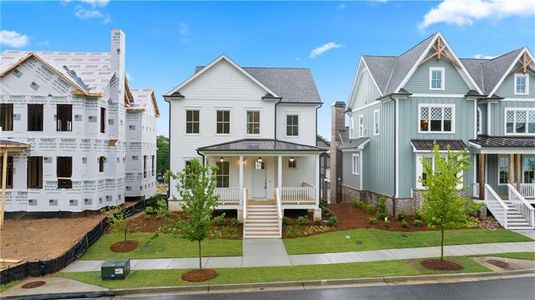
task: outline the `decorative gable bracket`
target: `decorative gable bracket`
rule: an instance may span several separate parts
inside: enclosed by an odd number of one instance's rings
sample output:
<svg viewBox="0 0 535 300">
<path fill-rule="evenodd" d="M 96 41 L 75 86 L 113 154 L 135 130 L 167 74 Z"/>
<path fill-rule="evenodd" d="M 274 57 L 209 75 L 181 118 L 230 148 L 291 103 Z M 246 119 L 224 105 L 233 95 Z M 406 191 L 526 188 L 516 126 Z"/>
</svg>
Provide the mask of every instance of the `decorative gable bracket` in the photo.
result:
<svg viewBox="0 0 535 300">
<path fill-rule="evenodd" d="M 530 65 L 533 61 L 527 52 L 526 50 L 522 55 L 522 56 L 518 61 L 518 62 L 520 65 L 520 66 L 517 70 L 517 71 L 521 70 L 525 75 L 528 71 L 528 69 L 534 70 L 531 67 L 530 69 Z"/>
<path fill-rule="evenodd" d="M 453 58 L 446 52 L 447 46 L 445 42 L 443 41 L 441 36 L 438 36 L 434 44 L 433 44 L 431 49 L 435 52 L 424 59 L 418 64 L 420 65 L 424 64 L 428 61 L 434 58 L 436 58 L 436 60 L 440 60 L 443 58 L 447 59 L 449 61 L 454 65 L 459 68 L 461 68 L 461 67 L 457 61 Z"/>
</svg>

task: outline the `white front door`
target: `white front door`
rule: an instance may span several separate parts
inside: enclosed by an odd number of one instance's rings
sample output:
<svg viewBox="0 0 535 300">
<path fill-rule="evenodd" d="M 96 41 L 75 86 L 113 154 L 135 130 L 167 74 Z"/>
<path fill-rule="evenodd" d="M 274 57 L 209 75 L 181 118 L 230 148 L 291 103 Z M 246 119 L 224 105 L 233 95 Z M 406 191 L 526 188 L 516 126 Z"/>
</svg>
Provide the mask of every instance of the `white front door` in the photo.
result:
<svg viewBox="0 0 535 300">
<path fill-rule="evenodd" d="M 253 177 L 252 181 L 253 185 L 252 192 L 252 197 L 256 199 L 266 199 L 267 193 L 267 180 L 266 163 L 264 162 L 260 163 L 256 162 L 253 166 Z"/>
</svg>

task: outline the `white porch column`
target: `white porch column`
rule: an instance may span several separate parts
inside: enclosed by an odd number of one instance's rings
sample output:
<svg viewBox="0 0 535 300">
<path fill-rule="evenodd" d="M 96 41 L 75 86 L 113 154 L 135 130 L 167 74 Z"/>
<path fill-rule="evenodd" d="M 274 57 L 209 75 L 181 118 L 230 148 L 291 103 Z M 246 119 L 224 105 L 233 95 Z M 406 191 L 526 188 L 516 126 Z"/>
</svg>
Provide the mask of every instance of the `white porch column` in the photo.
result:
<svg viewBox="0 0 535 300">
<path fill-rule="evenodd" d="M 239 155 L 239 191 L 240 203 L 238 211 L 238 220 L 242 221 L 243 219 L 243 209 L 242 211 L 243 204 L 245 200 L 243 196 L 244 183 L 243 178 L 243 167 L 244 163 L 243 159 L 243 155 Z"/>
<path fill-rule="evenodd" d="M 317 221 L 321 220 L 322 216 L 321 215 L 321 209 L 319 209 L 320 193 L 320 155 L 316 154 L 314 159 L 315 161 L 315 182 L 314 186 L 315 190 L 315 199 L 316 207 L 314 210 L 314 220 Z"/>
<path fill-rule="evenodd" d="M 282 157 L 280 154 L 278 157 L 278 178 L 277 182 L 279 194 L 278 196 L 281 196 L 282 194 L 282 161 Z M 282 199 L 281 200 L 282 202 Z"/>
</svg>

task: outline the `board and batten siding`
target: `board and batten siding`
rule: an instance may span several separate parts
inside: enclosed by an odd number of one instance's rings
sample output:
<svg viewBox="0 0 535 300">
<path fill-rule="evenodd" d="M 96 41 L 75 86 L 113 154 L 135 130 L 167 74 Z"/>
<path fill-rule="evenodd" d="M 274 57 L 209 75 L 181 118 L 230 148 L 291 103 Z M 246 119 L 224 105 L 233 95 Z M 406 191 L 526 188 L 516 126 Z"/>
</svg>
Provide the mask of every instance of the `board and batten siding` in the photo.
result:
<svg viewBox="0 0 535 300">
<path fill-rule="evenodd" d="M 495 103 L 490 104 L 491 118 L 491 130 L 489 135 L 496 136 L 502 136 L 506 135 L 505 130 L 505 115 L 506 109 L 517 108 L 535 108 L 535 101 L 502 101 Z"/>
<path fill-rule="evenodd" d="M 351 96 L 352 101 L 352 109 L 358 108 L 373 102 L 381 96 L 377 88 L 373 82 L 373 80 L 368 70 L 364 68 L 361 70 L 359 70 L 360 74 L 357 78 L 358 82 L 357 83 L 356 88 Z"/>
<path fill-rule="evenodd" d="M 470 89 L 460 74 L 456 67 L 444 59 L 439 61 L 432 59 L 431 60 L 418 67 L 406 84 L 404 88 L 411 93 L 426 93 L 449 94 L 465 94 Z M 444 68 L 444 72 L 445 90 L 430 90 L 430 67 Z"/>
<path fill-rule="evenodd" d="M 352 151 L 350 152 L 343 152 L 342 154 L 343 158 L 342 175 L 343 180 L 342 184 L 349 187 L 354 188 L 352 189 L 362 190 L 360 183 L 360 177 L 362 176 L 361 172 L 359 175 L 353 174 L 352 165 L 352 156 L 361 152 L 357 152 Z M 362 156 L 360 157 L 360 164 L 363 161 Z"/>
<path fill-rule="evenodd" d="M 481 120 L 480 118 L 481 124 L 481 131 L 480 129 L 481 134 L 488 134 L 487 128 L 488 126 L 487 121 L 488 120 L 487 109 L 489 104 L 483 103 L 485 104 L 478 104 L 478 107 L 481 113 Z"/>
<path fill-rule="evenodd" d="M 529 91 L 528 95 L 515 95 L 514 92 L 514 72 L 510 73 L 504 80 L 501 85 L 497 89 L 495 94 L 499 95 L 500 97 L 509 98 L 516 98 L 523 99 L 528 98 L 535 99 L 535 73 L 530 71 L 529 72 Z"/>
<path fill-rule="evenodd" d="M 399 198 L 407 198 L 411 197 L 411 189 L 416 187 L 416 156 L 413 152 L 411 143 L 411 139 L 427 139 L 431 140 L 438 139 L 452 139 L 463 140 L 467 146 L 470 139 L 474 139 L 474 110 L 475 106 L 473 101 L 462 98 L 436 97 L 409 97 L 409 99 L 399 101 L 399 114 L 400 118 L 399 123 Z M 419 125 L 418 105 L 423 105 L 426 104 L 448 104 L 455 105 L 454 124 L 455 133 L 418 133 Z M 465 183 L 472 183 L 473 171 L 471 170 L 465 173 Z"/>
</svg>

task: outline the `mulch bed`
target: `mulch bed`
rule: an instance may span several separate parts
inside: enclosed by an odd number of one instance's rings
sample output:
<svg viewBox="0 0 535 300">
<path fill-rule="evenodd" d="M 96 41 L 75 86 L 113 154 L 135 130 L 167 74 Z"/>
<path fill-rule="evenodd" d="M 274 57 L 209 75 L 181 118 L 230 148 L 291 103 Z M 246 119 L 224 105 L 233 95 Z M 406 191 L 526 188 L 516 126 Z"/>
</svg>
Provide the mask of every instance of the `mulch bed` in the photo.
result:
<svg viewBox="0 0 535 300">
<path fill-rule="evenodd" d="M 139 242 L 134 240 L 126 240 L 128 241 L 123 241 L 117 242 L 111 245 L 110 249 L 114 252 L 128 252 L 133 250 L 137 248 L 139 244 Z"/>
<path fill-rule="evenodd" d="M 138 229 L 139 232 L 157 232 L 163 226 L 167 224 L 180 218 L 182 213 L 173 213 L 170 217 L 157 219 L 156 215 L 152 215 L 147 219 L 145 219 L 144 212 L 140 212 L 130 217 L 130 220 L 134 226 Z"/>
<path fill-rule="evenodd" d="M 182 274 L 181 276 L 182 280 L 190 282 L 201 282 L 209 280 L 216 277 L 217 275 L 216 271 L 212 269 L 195 269 Z"/>
<path fill-rule="evenodd" d="M 509 263 L 500 260 L 490 259 L 486 261 L 486 262 L 493 265 L 504 269 L 509 267 Z"/>
<path fill-rule="evenodd" d="M 445 260 L 441 261 L 440 259 L 427 259 L 421 261 L 421 265 L 426 268 L 428 269 L 435 270 L 444 270 L 448 271 L 461 270 L 465 268 L 461 265 L 457 263 Z"/>
<path fill-rule="evenodd" d="M 393 217 L 389 217 L 390 224 L 389 228 L 384 226 L 384 220 L 378 220 L 377 224 L 373 225 L 369 222 L 370 215 L 360 208 L 347 203 L 338 203 L 334 204 L 330 204 L 329 209 L 336 215 L 337 221 L 336 230 L 344 230 L 358 228 L 375 228 L 384 230 L 409 232 L 414 231 L 425 231 L 429 230 L 424 222 L 420 227 L 412 225 L 414 220 L 412 216 L 407 217 L 407 221 L 409 225 L 408 227 L 402 227 L 400 221 Z"/>
<path fill-rule="evenodd" d="M 23 285 L 21 287 L 25 289 L 30 289 L 39 287 L 44 285 L 47 283 L 44 281 L 32 281 L 34 282 L 30 282 Z"/>
</svg>

